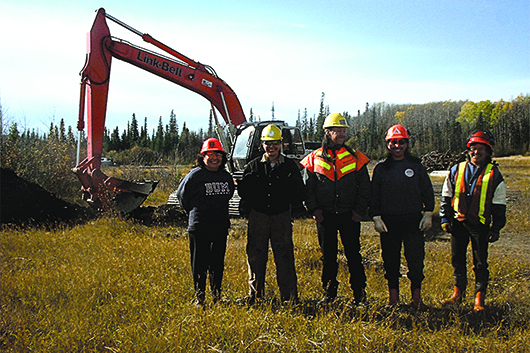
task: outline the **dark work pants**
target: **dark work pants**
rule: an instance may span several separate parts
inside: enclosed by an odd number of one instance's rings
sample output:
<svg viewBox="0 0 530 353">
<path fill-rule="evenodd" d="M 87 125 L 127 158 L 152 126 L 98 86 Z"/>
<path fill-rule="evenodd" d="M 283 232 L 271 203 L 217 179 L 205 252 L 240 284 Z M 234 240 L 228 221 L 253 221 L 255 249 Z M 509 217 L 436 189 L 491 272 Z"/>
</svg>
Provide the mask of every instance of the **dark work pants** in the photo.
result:
<svg viewBox="0 0 530 353">
<path fill-rule="evenodd" d="M 337 235 L 339 232 L 347 261 L 350 277 L 350 285 L 355 294 L 359 294 L 366 286 L 366 276 L 360 252 L 360 232 L 361 226 L 360 222 L 355 222 L 351 219 L 352 215 L 351 212 L 336 214 L 323 212 L 324 221 L 317 224 L 319 242 L 323 256 L 322 281 L 322 285 L 324 289 L 328 289 L 328 282 L 332 286 L 336 286 L 338 283 L 336 279 L 338 272 L 338 264 L 337 260 L 338 246 L 338 239 Z"/>
<path fill-rule="evenodd" d="M 294 246 L 292 234 L 291 212 L 287 211 L 276 215 L 269 215 L 252 210 L 248 222 L 248 235 L 246 251 L 247 255 L 250 292 L 250 296 L 263 297 L 265 288 L 266 267 L 268 259 L 269 247 L 270 242 L 276 267 L 277 281 L 281 298 L 284 301 L 297 298 L 297 276 L 295 267 L 294 250 Z"/>
<path fill-rule="evenodd" d="M 210 284 L 210 288 L 213 294 L 217 296 L 220 294 L 224 270 L 224 262 L 228 232 L 228 229 L 222 227 L 219 229 L 212 230 L 190 231 L 189 235 L 190 256 L 194 287 L 197 295 L 204 295 L 206 288 L 206 280 L 207 274 L 209 274 Z"/>
<path fill-rule="evenodd" d="M 417 214 L 393 215 L 382 215 L 382 219 L 387 227 L 388 232 L 380 234 L 381 252 L 384 264 L 385 274 L 389 289 L 399 289 L 399 279 L 401 275 L 400 269 L 401 265 L 401 250 L 403 244 L 404 254 L 408 269 L 407 276 L 410 281 L 411 291 L 420 288 L 424 277 L 424 272 L 425 245 L 424 234 L 419 229 L 419 224 L 422 217 L 421 213 Z"/>
<path fill-rule="evenodd" d="M 466 221 L 462 222 L 454 220 L 452 228 L 451 245 L 451 260 L 453 268 L 454 281 L 454 285 L 463 291 L 467 288 L 467 268 L 466 264 L 467 248 L 471 241 L 473 264 L 473 270 L 475 274 L 475 293 L 480 292 L 486 292 L 489 280 L 488 257 L 488 249 L 489 245 L 488 238 L 489 227 L 482 225 L 469 225 Z"/>
</svg>

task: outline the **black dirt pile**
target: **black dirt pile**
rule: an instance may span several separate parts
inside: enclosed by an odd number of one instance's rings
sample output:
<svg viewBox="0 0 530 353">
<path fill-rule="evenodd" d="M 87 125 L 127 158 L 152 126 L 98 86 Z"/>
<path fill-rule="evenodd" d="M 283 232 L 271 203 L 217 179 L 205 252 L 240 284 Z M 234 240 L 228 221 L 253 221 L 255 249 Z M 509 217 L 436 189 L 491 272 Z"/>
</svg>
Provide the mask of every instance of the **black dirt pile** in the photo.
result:
<svg viewBox="0 0 530 353">
<path fill-rule="evenodd" d="M 23 226 L 40 225 L 48 227 L 52 227 L 61 224 L 75 224 L 83 222 L 96 217 L 96 212 L 92 209 L 69 203 L 55 196 L 36 184 L 25 180 L 17 176 L 12 170 L 0 168 L 1 172 L 0 177 L 1 190 L 0 197 L 0 224 Z"/>
<path fill-rule="evenodd" d="M 144 207 L 140 207 L 130 212 L 126 217 L 147 226 L 187 226 L 187 217 L 183 210 L 176 205 L 172 204 L 167 204 L 156 207 L 150 206 Z"/>
</svg>

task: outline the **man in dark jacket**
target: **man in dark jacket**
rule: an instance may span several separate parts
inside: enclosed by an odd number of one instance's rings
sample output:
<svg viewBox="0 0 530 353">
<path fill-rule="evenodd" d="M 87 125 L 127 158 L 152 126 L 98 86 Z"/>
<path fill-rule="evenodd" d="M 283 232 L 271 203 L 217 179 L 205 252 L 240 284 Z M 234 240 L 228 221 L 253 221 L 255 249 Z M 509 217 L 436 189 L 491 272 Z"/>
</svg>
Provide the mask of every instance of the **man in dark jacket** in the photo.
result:
<svg viewBox="0 0 530 353">
<path fill-rule="evenodd" d="M 387 158 L 375 166 L 372 175 L 372 194 L 369 214 L 374 221 L 374 228 L 380 235 L 381 251 L 389 292 L 389 305 L 393 306 L 399 304 L 399 289 L 401 274 L 401 267 L 402 247 L 408 269 L 407 276 L 410 281 L 412 303 L 413 307 L 420 309 L 425 307 L 422 301 L 421 286 L 424 279 L 425 238 L 424 234 L 432 225 L 432 216 L 435 204 L 434 192 L 431 180 L 420 159 L 410 154 L 410 135 L 408 129 L 399 124 L 390 127 L 385 138 L 387 151 Z"/>
<path fill-rule="evenodd" d="M 345 119 L 338 113 L 332 113 L 325 119 L 323 127 L 325 131 L 322 147 L 312 152 L 300 162 L 308 170 L 307 191 L 306 207 L 317 223 L 319 241 L 323 254 L 322 285 L 326 293 L 320 303 L 328 303 L 334 300 L 337 294 L 338 284 L 337 278 L 338 268 L 337 258 L 338 244 L 337 233 L 340 233 L 341 238 L 348 264 L 350 275 L 350 285 L 354 294 L 354 300 L 358 304 L 365 300 L 366 277 L 360 251 L 360 222 L 369 205 L 370 195 L 370 179 L 367 168 L 369 159 L 359 151 L 355 151 L 345 145 L 347 124 Z"/>
<path fill-rule="evenodd" d="M 261 137 L 263 148 L 265 152 L 262 156 L 250 161 L 245 168 L 242 179 L 238 183 L 238 192 L 243 201 L 249 204 L 251 208 L 248 223 L 248 231 L 247 254 L 250 292 L 246 299 L 250 304 L 264 296 L 266 267 L 268 258 L 268 244 L 270 240 L 277 272 L 277 280 L 282 301 L 298 301 L 297 280 L 294 258 L 294 246 L 292 236 L 291 206 L 304 200 L 304 185 L 300 171 L 296 163 L 280 153 L 282 136 L 279 128 L 273 124 L 269 124 L 263 129 Z"/>
</svg>

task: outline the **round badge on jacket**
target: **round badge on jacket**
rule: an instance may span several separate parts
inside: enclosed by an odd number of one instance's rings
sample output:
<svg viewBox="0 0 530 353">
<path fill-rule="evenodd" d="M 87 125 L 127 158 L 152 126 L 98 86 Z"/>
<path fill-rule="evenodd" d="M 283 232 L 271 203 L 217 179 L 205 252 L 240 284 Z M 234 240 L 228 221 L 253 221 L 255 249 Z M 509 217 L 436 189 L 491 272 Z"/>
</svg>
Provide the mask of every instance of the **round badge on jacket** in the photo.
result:
<svg viewBox="0 0 530 353">
<path fill-rule="evenodd" d="M 405 170 L 405 175 L 410 178 L 411 177 L 415 176 L 414 175 L 414 171 L 413 170 L 409 168 L 410 169 Z"/>
</svg>

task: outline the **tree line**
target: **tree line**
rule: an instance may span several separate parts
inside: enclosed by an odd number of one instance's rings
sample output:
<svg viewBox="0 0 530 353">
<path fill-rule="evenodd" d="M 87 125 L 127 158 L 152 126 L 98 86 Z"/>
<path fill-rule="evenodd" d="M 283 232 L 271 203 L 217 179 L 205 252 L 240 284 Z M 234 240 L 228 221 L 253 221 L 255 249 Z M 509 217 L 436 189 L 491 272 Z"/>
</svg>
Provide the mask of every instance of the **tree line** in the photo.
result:
<svg viewBox="0 0 530 353">
<path fill-rule="evenodd" d="M 386 153 L 384 137 L 388 128 L 392 125 L 398 123 L 408 128 L 412 136 L 413 152 L 419 156 L 434 151 L 458 154 L 464 150 L 467 137 L 476 129 L 486 129 L 492 131 L 496 140 L 495 155 L 499 156 L 530 153 L 530 95 L 521 95 L 510 101 L 501 100 L 497 102 L 483 101 L 477 103 L 470 101 L 445 101 L 422 104 L 394 104 L 382 103 L 366 104 L 364 111 L 351 114 L 347 111 L 342 112 L 350 127 L 348 144 L 354 148 L 359 149 L 373 159 L 383 158 Z M 167 164 L 189 164 L 193 162 L 202 143 L 205 139 L 216 135 L 211 111 L 209 118 L 208 128 L 193 132 L 187 127 L 185 122 L 179 127 L 176 114 L 171 110 L 168 123 L 164 124 L 162 117 L 159 118 L 157 127 L 149 133 L 146 117 L 141 126 L 134 113 L 123 132 L 117 126 L 113 130 L 105 129 L 103 144 L 103 156 L 110 158 L 118 164 L 154 165 Z M 32 146 L 44 150 L 42 146 L 53 146 L 69 153 L 69 163 L 75 165 L 76 135 L 71 127 L 66 128 L 63 119 L 57 126 L 51 122 L 48 133 L 39 134 L 32 130 L 18 131 L 18 124 L 2 124 L 1 161 L 3 166 L 10 166 L 15 168 L 22 163 L 21 151 Z M 304 141 L 321 141 L 324 133 L 322 126 L 324 119 L 330 112 L 329 106 L 325 104 L 325 94 L 322 93 L 318 115 L 309 116 L 306 109 L 298 113 L 295 125 L 300 128 Z M 83 132 L 81 136 L 81 146 L 86 146 L 86 137 Z M 256 120 L 251 108 L 249 121 Z"/>
<path fill-rule="evenodd" d="M 454 156 L 465 150 L 468 137 L 475 131 L 481 129 L 491 131 L 494 135 L 496 143 L 494 151 L 496 156 L 529 154 L 530 150 L 530 95 L 520 95 L 513 100 L 492 102 L 488 100 L 476 103 L 471 101 L 445 101 L 422 104 L 399 104 L 375 103 L 370 106 L 367 102 L 363 112 L 359 111 L 354 115 L 346 111 L 342 112 L 350 127 L 350 137 L 347 144 L 364 152 L 373 159 L 383 158 L 386 154 L 384 138 L 389 127 L 395 124 L 401 124 L 410 130 L 412 141 L 413 151 L 418 157 L 432 151 L 449 152 Z M 324 104 L 325 94 L 322 92 L 319 115 L 308 117 L 306 108 L 303 114 L 299 112 L 296 125 L 300 128 L 304 140 L 313 141 L 321 141 L 323 134 L 322 125 L 326 116 L 330 113 L 329 107 Z"/>
</svg>

